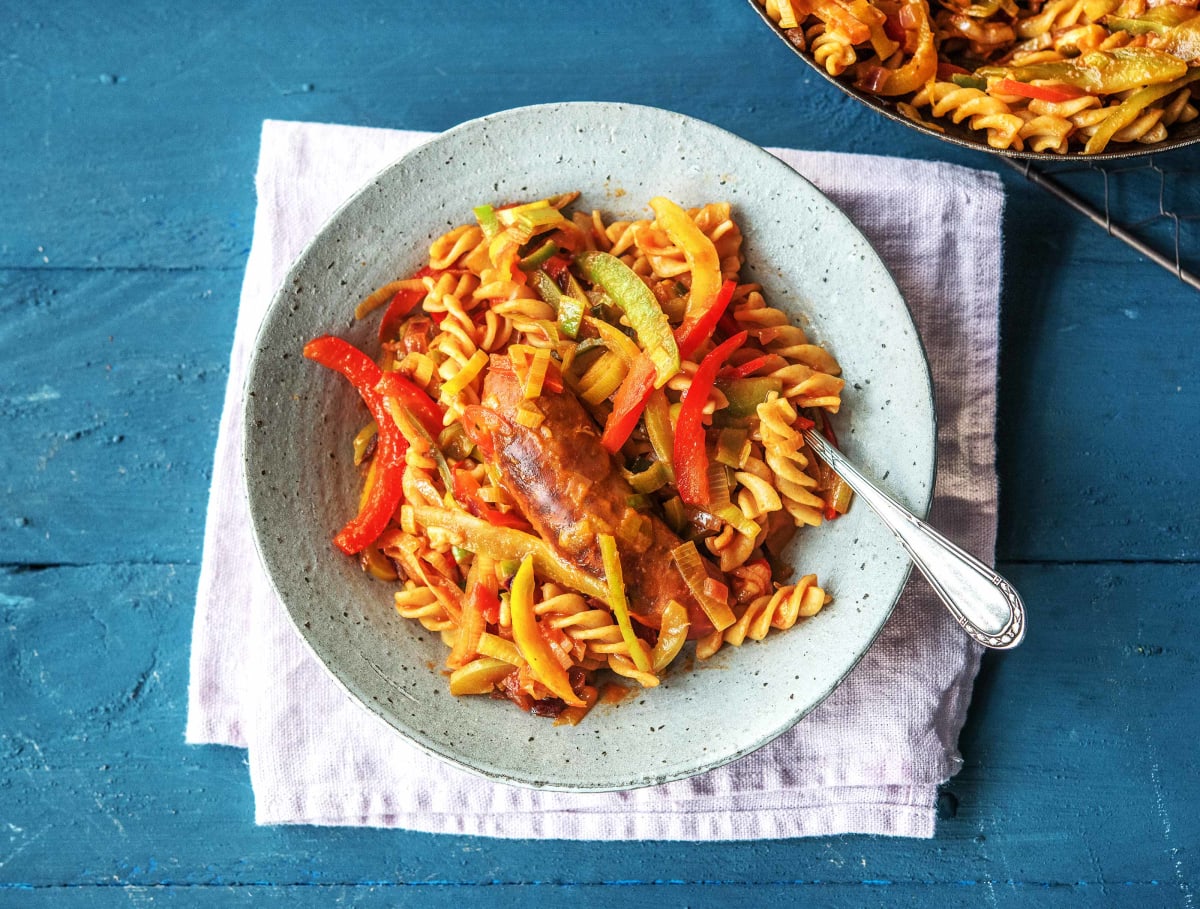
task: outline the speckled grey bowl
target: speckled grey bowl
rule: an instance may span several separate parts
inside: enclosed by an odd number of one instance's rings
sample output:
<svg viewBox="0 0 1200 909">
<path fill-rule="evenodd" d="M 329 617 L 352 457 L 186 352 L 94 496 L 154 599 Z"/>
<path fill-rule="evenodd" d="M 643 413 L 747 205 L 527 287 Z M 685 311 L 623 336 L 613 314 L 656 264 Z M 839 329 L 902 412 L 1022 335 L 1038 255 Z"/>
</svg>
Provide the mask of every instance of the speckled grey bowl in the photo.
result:
<svg viewBox="0 0 1200 909">
<path fill-rule="evenodd" d="M 368 291 L 423 264 L 430 239 L 470 218 L 471 206 L 580 189 L 583 205 L 626 216 L 643 214 L 649 197 L 664 194 L 685 205 L 728 199 L 745 234 L 746 277 L 763 283 L 768 300 L 787 309 L 839 358 L 851 382 L 836 427 L 847 453 L 887 480 L 892 491 L 919 514 L 926 512 L 933 490 L 935 431 L 929 371 L 913 321 L 892 279 L 865 239 L 828 199 L 783 163 L 759 148 L 709 124 L 661 110 L 615 103 L 565 103 L 506 111 L 461 125 L 410 153 L 373 179 L 332 218 L 291 269 L 262 327 L 248 382 L 245 458 L 250 504 L 260 554 L 276 589 L 312 650 L 344 687 L 413 743 L 462 767 L 503 782 L 562 790 L 618 790 L 654 784 L 695 774 L 748 754 L 790 728 L 833 690 L 868 647 L 891 612 L 910 569 L 904 553 L 866 507 L 799 537 L 791 558 L 803 572 L 816 572 L 836 601 L 818 616 L 766 641 L 722 650 L 714 659 L 667 675 L 660 686 L 618 704 L 598 706 L 579 727 L 559 727 L 489 697 L 454 698 L 448 693 L 441 640 L 393 612 L 390 586 L 373 580 L 329 542 L 355 508 L 357 479 L 348 443 L 366 413 L 344 379 L 303 359 L 302 345 L 317 335 L 334 332 L 371 349 L 375 319 L 353 324 L 352 308 Z"/>
</svg>

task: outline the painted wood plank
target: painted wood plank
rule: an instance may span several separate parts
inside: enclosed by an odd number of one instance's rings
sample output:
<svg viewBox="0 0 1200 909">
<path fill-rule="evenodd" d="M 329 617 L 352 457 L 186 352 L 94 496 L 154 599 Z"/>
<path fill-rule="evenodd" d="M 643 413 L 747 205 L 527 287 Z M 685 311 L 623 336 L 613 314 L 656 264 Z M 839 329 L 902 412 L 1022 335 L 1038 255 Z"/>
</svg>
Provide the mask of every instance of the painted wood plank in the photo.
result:
<svg viewBox="0 0 1200 909">
<path fill-rule="evenodd" d="M 12 894 L 19 887 L 284 887 L 317 901 L 305 887 L 430 882 L 539 888 L 541 882 L 581 889 L 612 881 L 670 881 L 672 886 L 795 886 L 803 891 L 876 886 L 907 895 L 959 880 L 1007 905 L 1032 892 L 1073 891 L 1079 899 L 1180 893 L 1195 887 L 1200 870 L 1188 845 L 1200 841 L 1200 820 L 1191 808 L 1200 796 L 1200 768 L 1193 744 L 1199 689 L 1192 611 L 1200 591 L 1200 568 L 1194 565 L 1004 566 L 1029 597 L 1036 630 L 1018 652 L 987 658 L 962 744 L 967 766 L 947 787 L 945 818 L 934 842 L 862 837 L 724 844 L 523 842 L 374 830 L 255 827 L 244 755 L 235 749 L 193 747 L 182 744 L 193 567 L 167 565 L 124 565 L 9 572 L 0 576 L 0 661 L 10 668 L 0 695 L 0 883 Z M 936 898 L 953 902 L 954 888 L 942 888 Z"/>
<path fill-rule="evenodd" d="M 512 885 L 498 884 L 383 883 L 300 885 L 198 886 L 106 886 L 54 887 L 4 894 L 14 907 L 50 907 L 66 909 L 118 906 L 352 906 L 384 905 L 430 909 L 454 909 L 477 906 L 498 909 L 529 906 L 568 906 L 574 909 L 660 909 L 664 906 L 685 906 L 691 909 L 755 909 L 797 906 L 825 909 L 933 905 L 946 909 L 973 909 L 981 905 L 1000 907 L 1058 907 L 1102 904 L 1110 909 L 1145 909 L 1149 906 L 1181 906 L 1169 887 L 1158 884 L 1136 884 L 1100 893 L 1086 885 L 1026 886 L 996 892 L 965 882 L 906 884 L 877 882 L 849 885 L 782 882 L 770 885 L 708 884 L 673 884 L 561 885 L 550 883 Z"/>
<path fill-rule="evenodd" d="M 8 53 L 1 63 L 11 113 L 0 136 L 0 178 L 6 186 L 6 235 L 0 245 L 0 267 L 240 267 L 248 247 L 253 216 L 253 175 L 259 125 L 266 117 L 438 130 L 496 110 L 544 101 L 614 99 L 660 106 L 708 119 L 757 143 L 932 158 L 1003 171 L 1015 187 L 1022 182 L 989 155 L 960 149 L 885 120 L 831 87 L 801 64 L 742 1 L 712 0 L 677 9 L 667 3 L 651 13 L 644 4 L 623 0 L 583 19 L 547 2 L 528 2 L 515 22 L 510 5 L 491 0 L 473 4 L 469 21 L 454 7 L 373 1 L 331 23 L 322 4 L 210 4 L 167 10 L 145 2 L 101 10 L 76 2 L 16 11 L 0 27 Z M 1129 264 L 1138 258 L 1076 218 L 1073 227 Z M 537 22 L 540 54 L 512 54 L 509 49 L 527 39 L 528 22 Z M 1041 219 L 1030 219 L 1031 233 L 1045 227 Z"/>
<path fill-rule="evenodd" d="M 148 271 L 56 270 L 51 274 L 0 271 L 0 416 L 5 422 L 6 445 L 0 446 L 0 474 L 5 492 L 0 509 L 0 562 L 46 564 L 102 561 L 198 559 L 215 438 L 228 371 L 228 360 L 241 276 L 237 271 Z"/>
</svg>

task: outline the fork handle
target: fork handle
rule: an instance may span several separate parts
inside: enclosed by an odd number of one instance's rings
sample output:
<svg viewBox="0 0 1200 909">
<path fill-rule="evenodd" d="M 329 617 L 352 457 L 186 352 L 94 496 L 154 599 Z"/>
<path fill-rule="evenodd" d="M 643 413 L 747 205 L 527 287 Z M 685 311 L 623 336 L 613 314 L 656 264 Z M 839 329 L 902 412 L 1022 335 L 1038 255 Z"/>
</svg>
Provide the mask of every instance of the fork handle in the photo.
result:
<svg viewBox="0 0 1200 909">
<path fill-rule="evenodd" d="M 962 549 L 898 503 L 859 471 L 838 449 L 813 430 L 806 430 L 803 435 L 810 448 L 836 472 L 858 496 L 866 502 L 892 531 L 953 616 L 974 640 L 989 648 L 1006 649 L 1014 647 L 1022 640 L 1025 629 L 1025 612 L 1022 599 L 1013 586 L 994 570 Z"/>
</svg>

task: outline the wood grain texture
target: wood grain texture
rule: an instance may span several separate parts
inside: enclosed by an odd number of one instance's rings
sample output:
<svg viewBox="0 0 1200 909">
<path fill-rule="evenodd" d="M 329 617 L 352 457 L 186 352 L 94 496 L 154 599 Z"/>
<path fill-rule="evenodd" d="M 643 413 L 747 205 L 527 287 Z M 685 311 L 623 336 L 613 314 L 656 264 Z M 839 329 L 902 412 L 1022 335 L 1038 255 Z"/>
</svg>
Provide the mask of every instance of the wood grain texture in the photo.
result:
<svg viewBox="0 0 1200 909">
<path fill-rule="evenodd" d="M 375 830 L 255 827 L 244 756 L 234 749 L 192 747 L 181 743 L 195 568 L 181 565 L 110 565 L 15 571 L 0 576 L 0 612 L 7 679 L 0 698 L 0 790 L 8 841 L 0 850 L 0 895 L 62 890 L 207 888 L 281 889 L 316 900 L 332 886 L 350 891 L 373 882 L 395 898 L 400 887 L 440 886 L 483 904 L 528 885 L 563 904 L 612 882 L 661 882 L 683 902 L 746 891 L 735 905 L 754 905 L 754 893 L 800 890 L 827 906 L 833 889 L 845 898 L 910 904 L 917 894 L 951 905 L 970 905 L 959 887 L 996 897 L 996 905 L 1016 905 L 1032 892 L 1121 899 L 1185 893 L 1198 871 L 1188 845 L 1200 841 L 1200 819 L 1189 809 L 1199 769 L 1192 732 L 1175 720 L 1193 708 L 1198 645 L 1188 631 L 1200 586 L 1200 568 L 1189 566 L 1003 566 L 1038 610 L 1040 632 L 1011 654 L 988 656 L 962 743 L 967 765 L 948 787 L 938 838 L 933 843 L 866 837 L 705 845 L 654 843 L 533 843 Z M 438 906 L 435 888 L 416 896 Z"/>
<path fill-rule="evenodd" d="M 987 156 L 950 147 L 870 115 L 802 67 L 739 0 L 690 4 L 614 2 L 602 8 L 547 3 L 447 5 L 365 2 L 346 12 L 311 2 L 219 2 L 164 8 L 141 1 L 101 8 L 79 2 L 8 9 L 0 23 L 0 472 L 5 489 L 0 523 L 0 906 L 216 905 L 621 906 L 1195 906 L 1200 835 L 1195 604 L 1200 598 L 1200 391 L 1200 298 Z M 188 646 L 209 476 L 240 284 L 253 224 L 255 159 L 261 120 L 273 117 L 436 130 L 497 109 L 562 99 L 620 100 L 666 107 L 708 120 L 761 144 L 934 158 L 1000 172 L 1008 189 L 998 437 L 1002 487 L 999 554 L 1030 606 L 1031 635 L 1017 652 L 986 657 L 961 745 L 967 764 L 943 793 L 938 837 L 930 843 L 862 837 L 732 844 L 519 842 L 374 830 L 256 827 L 243 752 L 183 745 Z M 1200 201 L 1200 185 L 1171 188 Z"/>
</svg>

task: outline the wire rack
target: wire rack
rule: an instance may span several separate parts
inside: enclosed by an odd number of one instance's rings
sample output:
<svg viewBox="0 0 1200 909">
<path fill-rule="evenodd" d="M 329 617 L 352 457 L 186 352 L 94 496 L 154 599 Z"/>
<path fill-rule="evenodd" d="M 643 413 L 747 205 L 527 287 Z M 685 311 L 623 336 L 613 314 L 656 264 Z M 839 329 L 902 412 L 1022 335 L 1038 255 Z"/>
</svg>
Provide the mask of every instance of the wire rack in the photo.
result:
<svg viewBox="0 0 1200 909">
<path fill-rule="evenodd" d="M 1131 159 L 1096 163 L 1075 159 L 1047 164 L 1005 159 L 1009 165 L 1094 221 L 1097 225 L 1177 276 L 1185 284 L 1200 291 L 1200 145 L 1165 153 Z"/>
</svg>

